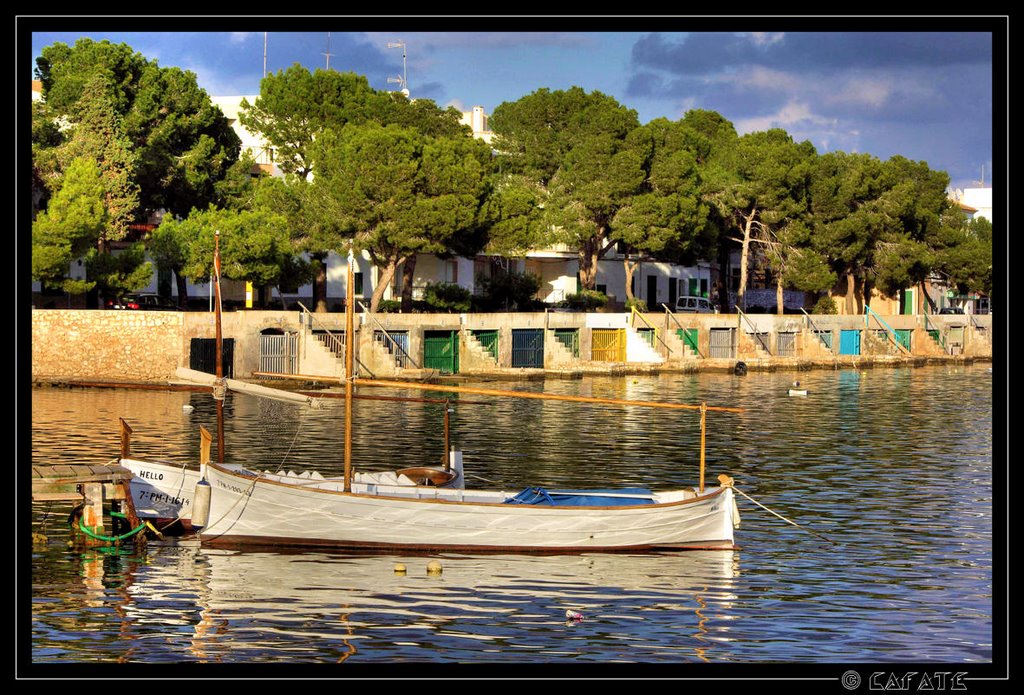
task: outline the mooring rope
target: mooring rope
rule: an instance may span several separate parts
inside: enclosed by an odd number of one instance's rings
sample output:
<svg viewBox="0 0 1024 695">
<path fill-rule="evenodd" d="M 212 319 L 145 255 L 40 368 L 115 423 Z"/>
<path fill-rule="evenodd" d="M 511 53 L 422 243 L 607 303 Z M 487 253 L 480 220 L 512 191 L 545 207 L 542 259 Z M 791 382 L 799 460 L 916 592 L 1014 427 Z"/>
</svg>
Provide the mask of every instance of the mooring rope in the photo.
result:
<svg viewBox="0 0 1024 695">
<path fill-rule="evenodd" d="M 775 512 L 759 502 L 755 500 L 750 496 L 741 490 L 733 486 L 733 490 L 746 498 L 758 506 L 764 509 L 775 516 L 790 524 L 808 532 L 833 544 L 839 544 L 836 542 L 823 535 L 797 523 Z"/>
</svg>

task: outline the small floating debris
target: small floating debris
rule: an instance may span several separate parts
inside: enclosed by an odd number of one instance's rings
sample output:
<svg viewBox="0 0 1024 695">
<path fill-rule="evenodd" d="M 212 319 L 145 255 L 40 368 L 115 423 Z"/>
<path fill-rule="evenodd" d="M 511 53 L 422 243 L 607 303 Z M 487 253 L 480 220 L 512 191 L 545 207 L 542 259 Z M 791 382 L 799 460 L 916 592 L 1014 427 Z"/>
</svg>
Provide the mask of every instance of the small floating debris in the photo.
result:
<svg viewBox="0 0 1024 695">
<path fill-rule="evenodd" d="M 734 374 L 737 376 L 744 376 L 748 373 L 748 368 L 745 362 L 739 360 L 734 367 Z"/>
<path fill-rule="evenodd" d="M 574 611 L 568 608 L 565 613 L 566 620 L 571 624 L 576 624 L 583 621 L 585 617 L 581 613 Z"/>
<path fill-rule="evenodd" d="M 807 396 L 809 391 L 805 388 L 802 388 L 799 381 L 795 381 L 792 385 L 788 392 L 788 396 Z"/>
</svg>

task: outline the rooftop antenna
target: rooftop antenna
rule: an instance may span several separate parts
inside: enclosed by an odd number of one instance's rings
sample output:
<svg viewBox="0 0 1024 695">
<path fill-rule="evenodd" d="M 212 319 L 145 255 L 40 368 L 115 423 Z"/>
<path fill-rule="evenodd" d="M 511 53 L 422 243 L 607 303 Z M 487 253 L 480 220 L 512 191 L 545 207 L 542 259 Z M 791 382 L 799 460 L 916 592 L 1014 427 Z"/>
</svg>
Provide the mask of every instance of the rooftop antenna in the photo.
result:
<svg viewBox="0 0 1024 695">
<path fill-rule="evenodd" d="M 387 48 L 402 48 L 403 52 L 403 74 L 399 77 L 387 77 L 387 83 L 398 83 L 400 86 L 400 91 L 408 98 L 410 93 L 407 84 L 406 61 L 406 45 L 404 41 L 399 40 L 394 42 L 387 42 Z"/>
<path fill-rule="evenodd" d="M 331 35 L 329 31 L 327 34 L 327 52 L 323 54 L 326 56 L 326 69 L 328 70 L 330 69 L 329 64 L 331 55 L 330 50 Z"/>
</svg>

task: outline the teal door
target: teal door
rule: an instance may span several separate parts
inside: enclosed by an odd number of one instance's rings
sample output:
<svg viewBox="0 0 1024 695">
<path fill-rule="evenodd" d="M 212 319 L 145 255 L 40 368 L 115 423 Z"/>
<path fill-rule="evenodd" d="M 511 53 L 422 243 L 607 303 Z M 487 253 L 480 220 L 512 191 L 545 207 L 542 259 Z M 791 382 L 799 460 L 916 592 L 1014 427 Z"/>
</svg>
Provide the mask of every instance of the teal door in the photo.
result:
<svg viewBox="0 0 1024 695">
<path fill-rule="evenodd" d="M 840 350 L 839 354 L 844 355 L 857 355 L 861 354 L 861 341 L 860 330 L 841 330 Z"/>
</svg>

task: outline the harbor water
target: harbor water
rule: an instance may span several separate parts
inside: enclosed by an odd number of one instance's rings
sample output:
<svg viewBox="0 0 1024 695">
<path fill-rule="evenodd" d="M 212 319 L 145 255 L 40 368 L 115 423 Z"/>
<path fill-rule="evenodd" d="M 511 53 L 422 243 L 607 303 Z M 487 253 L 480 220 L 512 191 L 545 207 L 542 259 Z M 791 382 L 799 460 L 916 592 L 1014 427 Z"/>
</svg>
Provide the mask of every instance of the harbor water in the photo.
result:
<svg viewBox="0 0 1024 695">
<path fill-rule="evenodd" d="M 512 667 L 543 664 L 617 663 L 662 665 L 787 663 L 812 664 L 929 662 L 974 665 L 993 662 L 994 579 L 993 518 L 993 376 L 988 363 L 913 368 L 733 374 L 671 374 L 489 383 L 485 386 L 578 395 L 740 407 L 744 413 L 708 413 L 707 462 L 709 481 L 726 472 L 740 490 L 801 527 L 784 522 L 741 496 L 736 551 L 535 556 L 439 554 L 429 556 L 212 549 L 191 541 L 151 541 L 145 551 L 71 549 L 67 527 L 68 505 L 32 504 L 32 530 L 46 537 L 21 556 L 32 565 L 18 577 L 31 601 L 31 664 L 437 664 L 461 667 L 484 664 Z M 528 487 L 693 487 L 698 477 L 699 421 L 696 412 L 472 396 L 452 395 L 451 441 L 464 452 L 468 486 L 519 490 Z M 187 464 L 199 460 L 199 425 L 216 432 L 215 403 L 208 394 L 95 388 L 34 388 L 30 396 L 32 464 L 109 463 L 119 452 L 119 416 L 133 426 L 132 454 Z M 342 469 L 343 401 L 318 409 L 230 394 L 225 405 L 226 461 L 254 468 L 339 475 Z M 442 404 L 356 400 L 353 463 L 363 471 L 440 463 L 443 450 Z M 441 561 L 441 574 L 427 574 L 429 560 Z M 795 379 L 807 396 L 788 395 Z M 372 395 L 421 396 L 373 389 Z"/>
</svg>

